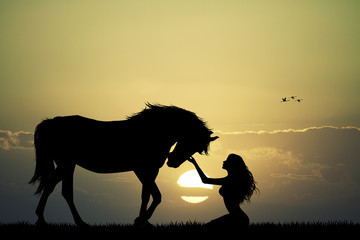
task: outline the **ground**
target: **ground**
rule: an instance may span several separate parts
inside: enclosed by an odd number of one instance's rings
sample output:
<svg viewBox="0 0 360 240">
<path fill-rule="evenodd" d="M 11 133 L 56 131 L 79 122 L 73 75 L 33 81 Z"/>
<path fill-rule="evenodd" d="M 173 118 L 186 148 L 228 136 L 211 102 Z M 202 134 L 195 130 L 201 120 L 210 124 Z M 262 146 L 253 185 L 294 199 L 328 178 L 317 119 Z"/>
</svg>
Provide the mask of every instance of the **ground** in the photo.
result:
<svg viewBox="0 0 360 240">
<path fill-rule="evenodd" d="M 360 224 L 348 222 L 322 222 L 300 223 L 256 223 L 252 224 L 246 229 L 226 229 L 222 228 L 214 229 L 209 229 L 201 223 L 196 222 L 178 223 L 172 223 L 149 226 L 142 228 L 136 227 L 132 225 L 112 224 L 93 225 L 84 228 L 69 224 L 50 224 L 46 226 L 38 227 L 32 224 L 25 222 L 0 224 L 0 231 L 3 236 L 50 237 L 60 238 L 61 237 L 93 237 L 112 237 L 117 236 L 117 238 L 128 237 L 147 238 L 154 237 L 158 238 L 179 237 L 177 238 L 185 237 L 188 239 L 197 239 L 198 237 L 215 236 L 238 236 L 237 239 L 244 237 L 287 237 L 297 238 L 310 237 L 339 237 L 343 238 L 349 236 L 355 236 L 360 233 Z"/>
</svg>

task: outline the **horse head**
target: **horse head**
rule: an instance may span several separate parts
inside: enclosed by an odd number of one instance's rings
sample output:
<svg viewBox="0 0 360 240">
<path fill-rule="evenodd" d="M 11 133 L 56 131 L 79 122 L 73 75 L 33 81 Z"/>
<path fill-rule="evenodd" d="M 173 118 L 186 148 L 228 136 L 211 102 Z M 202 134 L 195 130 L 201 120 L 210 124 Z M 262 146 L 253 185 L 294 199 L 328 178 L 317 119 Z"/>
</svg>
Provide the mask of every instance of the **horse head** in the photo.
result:
<svg viewBox="0 0 360 240">
<path fill-rule="evenodd" d="M 218 136 L 213 137 L 210 135 L 214 132 L 208 131 L 204 134 L 185 136 L 178 140 L 175 147 L 173 151 L 169 153 L 168 158 L 167 165 L 170 167 L 176 168 L 178 167 L 195 153 L 204 154 L 204 152 L 207 156 L 210 143 L 218 138 Z"/>
</svg>

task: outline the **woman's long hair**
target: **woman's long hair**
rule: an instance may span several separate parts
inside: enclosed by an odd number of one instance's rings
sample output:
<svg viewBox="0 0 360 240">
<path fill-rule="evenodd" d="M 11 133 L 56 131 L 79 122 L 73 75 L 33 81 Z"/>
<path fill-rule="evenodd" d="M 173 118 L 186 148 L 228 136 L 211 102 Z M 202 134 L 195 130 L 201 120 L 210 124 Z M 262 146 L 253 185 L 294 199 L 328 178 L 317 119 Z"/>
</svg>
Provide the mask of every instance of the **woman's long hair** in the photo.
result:
<svg viewBox="0 0 360 240">
<path fill-rule="evenodd" d="M 236 154 L 230 154 L 227 159 L 228 162 L 229 160 L 230 167 L 228 170 L 229 174 L 230 174 L 235 178 L 237 183 L 240 184 L 240 188 L 238 193 L 237 195 L 240 199 L 239 198 L 240 202 L 246 201 L 250 203 L 250 199 L 254 192 L 259 192 L 259 190 L 256 186 L 256 183 L 252 174 L 249 170 L 242 158 L 242 157 Z"/>
</svg>

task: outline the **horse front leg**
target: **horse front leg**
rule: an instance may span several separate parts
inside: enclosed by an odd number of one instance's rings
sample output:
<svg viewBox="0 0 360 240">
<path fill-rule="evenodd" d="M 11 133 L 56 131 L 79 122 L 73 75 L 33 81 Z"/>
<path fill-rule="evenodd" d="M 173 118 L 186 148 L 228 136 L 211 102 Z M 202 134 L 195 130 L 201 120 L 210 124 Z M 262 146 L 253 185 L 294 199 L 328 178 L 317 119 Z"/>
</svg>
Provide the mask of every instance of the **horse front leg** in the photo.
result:
<svg viewBox="0 0 360 240">
<path fill-rule="evenodd" d="M 154 182 L 150 184 L 145 184 L 143 185 L 142 198 L 142 203 L 141 205 L 139 217 L 145 221 L 149 220 L 153 214 L 156 208 L 161 202 L 161 194 L 155 182 Z M 152 202 L 149 208 L 147 208 L 149 200 L 150 200 L 150 194 L 152 197 Z"/>
<path fill-rule="evenodd" d="M 153 182 L 151 190 L 152 202 L 150 206 L 147 210 L 145 214 L 145 218 L 150 219 L 154 212 L 156 208 L 161 202 L 161 193 L 158 188 L 155 182 Z"/>
<path fill-rule="evenodd" d="M 148 221 L 150 219 L 154 212 L 157 206 L 160 204 L 161 200 L 161 194 L 155 182 L 155 179 L 158 173 L 158 168 L 157 170 L 152 172 L 148 172 L 136 171 L 135 173 L 143 184 L 141 197 L 142 201 L 140 209 L 139 218 L 138 216 L 135 220 L 135 225 L 140 226 L 147 224 L 149 224 Z M 153 199 L 151 204 L 149 208 L 147 208 L 148 204 L 150 200 L 150 195 L 151 195 Z"/>
</svg>

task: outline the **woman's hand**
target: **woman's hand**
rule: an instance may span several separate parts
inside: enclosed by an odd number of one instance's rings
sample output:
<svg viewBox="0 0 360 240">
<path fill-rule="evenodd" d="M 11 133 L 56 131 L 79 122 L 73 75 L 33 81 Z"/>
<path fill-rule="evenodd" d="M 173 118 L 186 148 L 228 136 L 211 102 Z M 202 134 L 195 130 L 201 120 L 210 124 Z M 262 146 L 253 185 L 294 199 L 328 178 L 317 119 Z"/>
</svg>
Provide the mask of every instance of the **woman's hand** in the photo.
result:
<svg viewBox="0 0 360 240">
<path fill-rule="evenodd" d="M 191 156 L 187 159 L 187 160 L 192 163 L 195 167 L 203 183 L 207 184 L 222 185 L 225 183 L 227 177 L 221 178 L 210 178 L 206 176 L 197 163 L 195 159 Z"/>
</svg>

